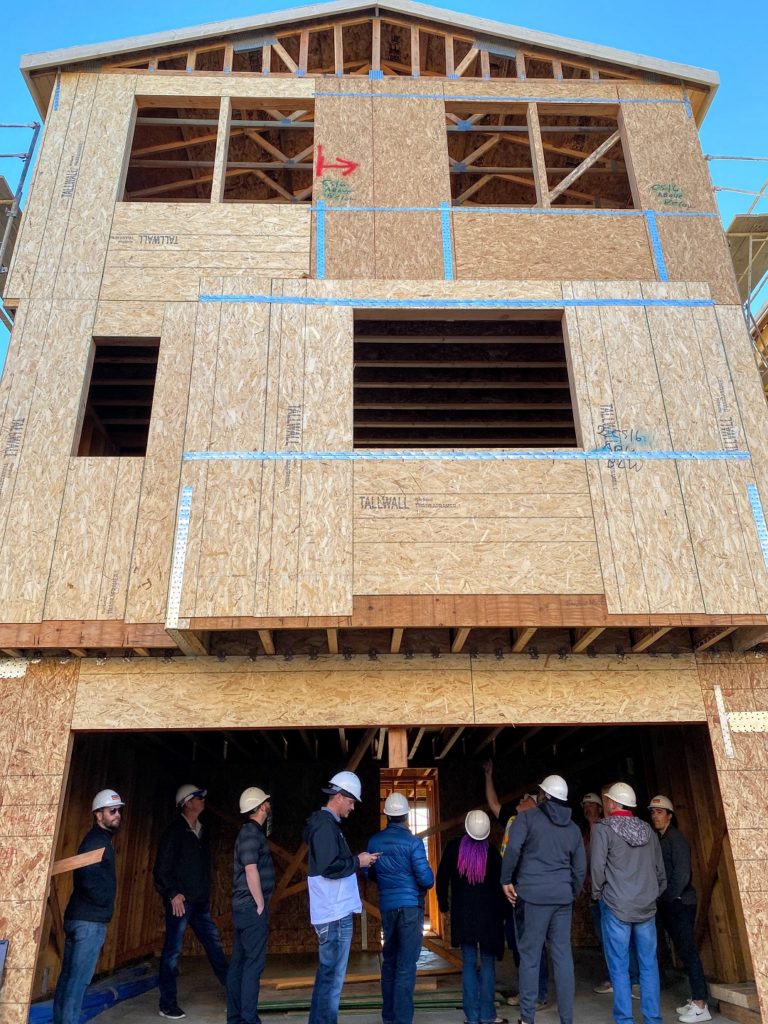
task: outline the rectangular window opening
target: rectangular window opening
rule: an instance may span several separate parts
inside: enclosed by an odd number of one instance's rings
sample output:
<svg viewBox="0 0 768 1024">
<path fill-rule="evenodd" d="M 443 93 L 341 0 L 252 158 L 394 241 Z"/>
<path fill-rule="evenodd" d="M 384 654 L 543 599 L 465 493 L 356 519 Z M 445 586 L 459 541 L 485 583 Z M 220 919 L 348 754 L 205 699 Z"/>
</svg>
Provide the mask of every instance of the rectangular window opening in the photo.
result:
<svg viewBox="0 0 768 1024">
<path fill-rule="evenodd" d="M 259 46 L 249 50 L 234 50 L 232 70 L 235 73 L 261 73 L 263 65 L 263 48 Z"/>
<path fill-rule="evenodd" d="M 153 98 L 137 99 L 137 114 L 130 152 L 123 201 L 210 202 L 219 113 L 219 99 L 189 97 L 183 107 L 181 98 Z"/>
<path fill-rule="evenodd" d="M 293 101 L 288 105 L 271 101 L 234 99 L 232 105 L 223 202 L 275 203 L 307 203 L 311 201 L 313 181 L 314 124 L 314 109 L 312 101 Z"/>
<path fill-rule="evenodd" d="M 561 313 L 555 311 L 521 315 L 491 311 L 478 316 L 468 311 L 435 316 L 409 311 L 390 313 L 385 317 L 374 311 L 357 311 L 355 318 L 354 347 L 354 447 L 359 449 L 573 447 L 578 445 Z"/>
<path fill-rule="evenodd" d="M 80 428 L 74 449 L 76 456 L 144 456 L 146 452 L 156 377 L 160 338 L 94 338 L 91 369 Z"/>
<path fill-rule="evenodd" d="M 480 104 L 450 104 L 446 105 L 446 123 L 452 203 L 457 206 L 509 206 L 532 207 L 537 202 L 526 108 L 522 105 L 484 107 Z"/>
</svg>

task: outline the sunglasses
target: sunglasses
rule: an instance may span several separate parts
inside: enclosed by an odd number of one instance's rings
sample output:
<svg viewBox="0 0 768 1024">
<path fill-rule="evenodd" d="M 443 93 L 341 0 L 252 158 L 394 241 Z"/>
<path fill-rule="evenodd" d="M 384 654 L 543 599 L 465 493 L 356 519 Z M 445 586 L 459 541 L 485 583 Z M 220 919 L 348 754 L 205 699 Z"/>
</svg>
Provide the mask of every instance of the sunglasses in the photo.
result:
<svg viewBox="0 0 768 1024">
<path fill-rule="evenodd" d="M 121 808 L 104 808 L 103 810 L 108 814 L 113 816 L 121 814 L 122 810 Z"/>
</svg>

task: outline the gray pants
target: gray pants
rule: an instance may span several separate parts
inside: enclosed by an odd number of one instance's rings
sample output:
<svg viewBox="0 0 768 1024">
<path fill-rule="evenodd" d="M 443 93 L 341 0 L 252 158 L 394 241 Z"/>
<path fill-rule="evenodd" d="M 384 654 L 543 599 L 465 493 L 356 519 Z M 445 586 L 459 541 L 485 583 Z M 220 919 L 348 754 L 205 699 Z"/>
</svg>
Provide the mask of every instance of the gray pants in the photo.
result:
<svg viewBox="0 0 768 1024">
<path fill-rule="evenodd" d="M 572 904 L 558 905 L 543 905 L 528 903 L 518 896 L 514 912 L 515 926 L 520 957 L 519 976 L 520 1019 L 527 1024 L 533 1024 L 539 979 L 539 967 L 544 945 L 548 943 L 552 961 L 558 1008 L 561 1024 L 573 1024 L 573 1010 L 575 985 L 571 941 Z"/>
</svg>

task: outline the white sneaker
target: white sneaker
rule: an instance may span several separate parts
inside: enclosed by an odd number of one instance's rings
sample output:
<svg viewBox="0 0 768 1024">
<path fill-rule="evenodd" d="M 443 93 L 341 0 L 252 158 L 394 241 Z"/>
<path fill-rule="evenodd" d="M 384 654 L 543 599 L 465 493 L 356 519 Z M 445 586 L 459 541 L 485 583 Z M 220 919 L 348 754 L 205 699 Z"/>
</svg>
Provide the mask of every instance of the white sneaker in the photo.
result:
<svg viewBox="0 0 768 1024">
<path fill-rule="evenodd" d="M 707 1005 L 701 1008 L 692 1003 L 687 1012 L 679 1017 L 681 1024 L 695 1024 L 698 1022 L 712 1021 L 712 1017 Z"/>
<path fill-rule="evenodd" d="M 686 1014 L 694 1004 L 690 998 L 685 1004 L 680 1006 L 676 1008 L 676 1013 L 679 1015 Z"/>
</svg>

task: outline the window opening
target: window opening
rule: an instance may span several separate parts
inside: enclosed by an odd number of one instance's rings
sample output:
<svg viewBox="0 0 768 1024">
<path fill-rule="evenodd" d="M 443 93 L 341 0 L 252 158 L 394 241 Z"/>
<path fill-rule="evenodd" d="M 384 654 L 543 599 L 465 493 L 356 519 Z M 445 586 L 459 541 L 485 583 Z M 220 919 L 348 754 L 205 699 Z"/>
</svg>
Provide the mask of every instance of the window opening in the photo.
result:
<svg viewBox="0 0 768 1024">
<path fill-rule="evenodd" d="M 343 74 L 367 76 L 372 67 L 372 44 L 373 37 L 372 22 L 368 21 L 357 24 L 346 24 L 342 26 L 342 64 Z M 334 69 L 336 57 L 334 52 Z"/>
<path fill-rule="evenodd" d="M 130 151 L 123 200 L 128 201 L 165 201 L 210 202 L 219 112 L 219 99 L 190 98 L 187 102 L 195 106 L 179 106 L 179 99 L 163 99 L 150 98 L 137 100 L 138 111 Z"/>
<path fill-rule="evenodd" d="M 78 456 L 144 456 L 146 452 L 156 377 L 160 338 L 94 338 L 91 369 L 82 420 L 75 451 Z"/>
<path fill-rule="evenodd" d="M 447 137 L 452 201 L 454 205 L 535 206 L 537 201 L 526 112 L 524 106 L 483 108 L 477 105 L 446 105 Z"/>
<path fill-rule="evenodd" d="M 225 50 L 222 46 L 214 49 L 200 50 L 197 51 L 195 62 L 195 71 L 207 71 L 218 72 L 223 71 L 225 55 Z"/>
<path fill-rule="evenodd" d="M 334 36 L 332 27 L 314 32 L 310 32 L 309 39 L 307 73 L 312 74 L 334 74 L 335 66 Z"/>
<path fill-rule="evenodd" d="M 381 68 L 386 75 L 404 75 L 408 76 L 412 74 L 411 51 L 411 40 L 410 27 L 381 20 Z"/>
<path fill-rule="evenodd" d="M 446 73 L 446 40 L 444 36 L 421 30 L 419 34 L 420 48 L 420 73 L 424 75 L 445 77 Z"/>
<path fill-rule="evenodd" d="M 233 57 L 232 71 L 239 73 L 245 72 L 252 73 L 261 73 L 263 65 L 263 48 L 261 46 L 248 50 L 234 50 Z"/>
<path fill-rule="evenodd" d="M 527 78 L 547 79 L 551 79 L 555 78 L 553 64 L 552 59 L 547 59 L 536 55 L 525 54 L 524 58 L 525 62 L 525 72 Z"/>
<path fill-rule="evenodd" d="M 313 187 L 314 111 L 310 101 L 298 110 L 295 105 L 283 106 L 263 101 L 234 99 L 230 127 L 223 202 L 297 203 L 310 201 Z"/>
<path fill-rule="evenodd" d="M 354 448 L 447 448 L 574 447 L 577 440 L 561 316 L 555 312 L 522 317 L 491 313 L 478 320 L 471 315 L 427 318 L 389 316 L 386 320 L 358 311 L 355 322 L 354 345 Z"/>
</svg>

